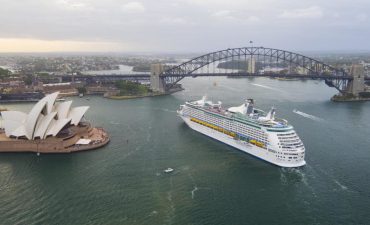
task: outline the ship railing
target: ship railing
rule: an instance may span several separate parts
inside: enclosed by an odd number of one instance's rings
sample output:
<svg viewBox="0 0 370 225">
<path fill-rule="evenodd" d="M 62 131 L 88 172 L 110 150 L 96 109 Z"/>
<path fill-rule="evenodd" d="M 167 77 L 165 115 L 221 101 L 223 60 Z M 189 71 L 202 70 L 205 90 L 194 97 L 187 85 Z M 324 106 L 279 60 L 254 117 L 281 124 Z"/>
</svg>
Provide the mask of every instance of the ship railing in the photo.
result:
<svg viewBox="0 0 370 225">
<path fill-rule="evenodd" d="M 288 126 L 288 121 L 284 119 L 280 118 L 275 118 L 274 121 L 278 122 L 286 126 Z"/>
</svg>

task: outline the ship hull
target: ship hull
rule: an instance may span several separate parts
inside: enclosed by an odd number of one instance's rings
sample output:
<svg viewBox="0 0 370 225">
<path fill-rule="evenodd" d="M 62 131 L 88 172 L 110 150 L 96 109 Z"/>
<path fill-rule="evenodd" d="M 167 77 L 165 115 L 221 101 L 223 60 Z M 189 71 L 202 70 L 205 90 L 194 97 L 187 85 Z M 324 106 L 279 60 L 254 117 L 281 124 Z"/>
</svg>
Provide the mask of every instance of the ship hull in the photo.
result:
<svg viewBox="0 0 370 225">
<path fill-rule="evenodd" d="M 299 167 L 305 165 L 306 163 L 304 160 L 299 162 L 283 162 L 278 158 L 277 158 L 275 154 L 270 152 L 266 149 L 251 144 L 243 141 L 237 140 L 232 137 L 228 135 L 212 129 L 199 124 L 194 122 L 188 117 L 181 115 L 180 116 L 188 126 L 192 129 L 196 131 L 212 138 L 226 144 L 251 155 L 275 165 L 282 167 Z"/>
</svg>

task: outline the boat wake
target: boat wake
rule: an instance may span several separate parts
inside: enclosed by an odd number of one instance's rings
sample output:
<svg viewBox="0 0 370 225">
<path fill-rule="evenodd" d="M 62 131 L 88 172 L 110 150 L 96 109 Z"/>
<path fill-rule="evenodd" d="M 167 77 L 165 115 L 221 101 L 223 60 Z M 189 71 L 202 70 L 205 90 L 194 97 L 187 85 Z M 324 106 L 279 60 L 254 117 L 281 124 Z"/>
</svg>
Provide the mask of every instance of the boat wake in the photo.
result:
<svg viewBox="0 0 370 225">
<path fill-rule="evenodd" d="M 162 109 L 162 111 L 173 113 L 176 113 L 176 111 L 167 109 Z"/>
<path fill-rule="evenodd" d="M 336 179 L 334 178 L 333 174 L 328 173 L 326 170 L 321 169 L 317 169 L 317 171 L 321 173 L 325 176 L 326 176 L 325 180 L 330 180 L 336 184 L 341 190 L 346 191 L 352 192 L 352 190 L 351 190 L 346 186 L 342 183 L 341 183 Z"/>
<path fill-rule="evenodd" d="M 154 108 L 152 109 L 165 112 L 172 113 L 176 113 L 176 111 L 164 108 Z"/>
<path fill-rule="evenodd" d="M 194 199 L 194 196 L 195 192 L 199 190 L 197 186 L 195 186 L 193 190 L 191 192 L 192 199 Z"/>
<path fill-rule="evenodd" d="M 311 177 L 312 179 L 312 175 L 307 174 L 307 170 L 306 173 L 303 169 L 297 168 L 281 168 L 280 173 L 280 180 L 283 185 L 289 185 L 301 183 L 308 188 L 314 197 L 316 198 L 317 196 L 316 192 L 313 186 L 310 184 L 307 176 Z M 308 165 L 306 167 L 310 168 Z"/>
<path fill-rule="evenodd" d="M 252 83 L 252 85 L 263 88 L 276 91 L 280 92 L 285 93 L 284 91 L 279 89 L 268 86 L 263 85 L 255 83 Z"/>
<path fill-rule="evenodd" d="M 342 184 L 338 181 L 334 179 L 332 180 L 343 190 L 348 190 L 348 186 L 347 188 L 346 186 Z"/>
<path fill-rule="evenodd" d="M 170 179 L 170 189 L 167 193 L 167 198 L 168 204 L 166 212 L 166 216 L 165 221 L 166 219 L 166 224 L 173 224 L 173 219 L 175 215 L 175 209 L 176 211 L 175 205 L 172 198 L 172 194 L 173 182 L 171 177 Z"/>
<path fill-rule="evenodd" d="M 317 117 L 313 115 L 308 114 L 297 110 L 295 109 L 294 108 L 293 112 L 306 118 L 319 122 L 323 122 L 324 120 L 324 119 Z"/>
<path fill-rule="evenodd" d="M 191 197 L 193 200 L 195 196 L 195 192 L 196 192 L 200 190 L 211 190 L 211 188 L 207 187 L 198 187 L 192 175 L 190 174 L 187 175 L 190 177 L 190 178 L 193 184 L 193 189 L 189 192 L 191 192 Z"/>
<path fill-rule="evenodd" d="M 308 186 L 308 182 L 305 174 L 301 169 L 297 168 L 281 168 L 280 181 L 281 179 L 282 184 L 284 184 L 284 185 L 289 183 L 302 182 L 307 186 Z"/>
</svg>

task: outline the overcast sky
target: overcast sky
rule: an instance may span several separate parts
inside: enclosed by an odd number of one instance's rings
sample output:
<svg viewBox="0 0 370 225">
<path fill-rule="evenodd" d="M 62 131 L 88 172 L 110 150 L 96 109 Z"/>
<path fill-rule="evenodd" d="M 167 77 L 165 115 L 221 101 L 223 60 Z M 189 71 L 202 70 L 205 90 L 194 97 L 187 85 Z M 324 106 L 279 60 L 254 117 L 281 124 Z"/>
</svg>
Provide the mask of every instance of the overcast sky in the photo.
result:
<svg viewBox="0 0 370 225">
<path fill-rule="evenodd" d="M 332 50 L 361 50 L 370 51 L 370 0 L 185 0 L 48 0 L 0 0 L 0 52 L 21 51 L 97 51 L 162 52 L 202 52 L 234 47 L 249 46 L 249 41 L 253 40 L 255 46 L 262 46 L 301 51 Z"/>
</svg>

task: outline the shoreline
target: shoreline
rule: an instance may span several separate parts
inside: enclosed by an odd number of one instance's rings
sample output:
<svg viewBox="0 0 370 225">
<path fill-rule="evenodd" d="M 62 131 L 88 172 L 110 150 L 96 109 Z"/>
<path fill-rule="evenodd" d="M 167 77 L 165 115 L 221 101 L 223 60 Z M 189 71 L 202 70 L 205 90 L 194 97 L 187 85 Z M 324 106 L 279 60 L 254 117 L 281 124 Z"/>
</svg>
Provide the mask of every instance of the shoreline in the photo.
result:
<svg viewBox="0 0 370 225">
<path fill-rule="evenodd" d="M 342 96 L 334 95 L 331 99 L 331 101 L 336 102 L 361 102 L 370 101 L 370 98 L 361 97 L 353 96 Z"/>
<path fill-rule="evenodd" d="M 159 96 L 167 95 L 170 93 L 159 93 L 159 94 L 143 95 L 134 95 L 116 96 L 117 95 L 108 96 L 104 97 L 106 98 L 114 100 L 123 100 L 134 99 L 150 97 L 154 97 Z"/>
<path fill-rule="evenodd" d="M 155 93 L 144 95 L 132 95 L 118 96 L 114 95 L 110 96 L 103 96 L 106 98 L 114 100 L 124 100 L 135 99 L 142 98 L 153 97 L 169 95 L 174 93 L 177 92 L 184 90 L 183 88 L 178 88 L 180 89 L 174 89 L 164 93 Z"/>
</svg>

